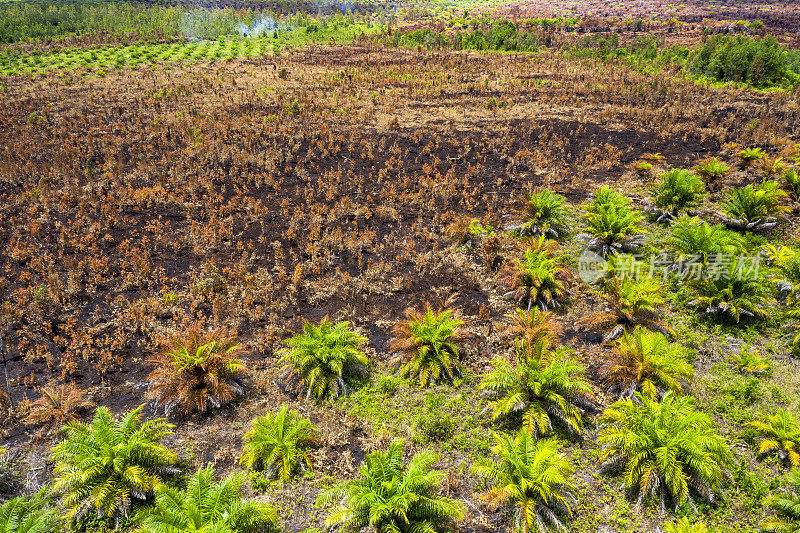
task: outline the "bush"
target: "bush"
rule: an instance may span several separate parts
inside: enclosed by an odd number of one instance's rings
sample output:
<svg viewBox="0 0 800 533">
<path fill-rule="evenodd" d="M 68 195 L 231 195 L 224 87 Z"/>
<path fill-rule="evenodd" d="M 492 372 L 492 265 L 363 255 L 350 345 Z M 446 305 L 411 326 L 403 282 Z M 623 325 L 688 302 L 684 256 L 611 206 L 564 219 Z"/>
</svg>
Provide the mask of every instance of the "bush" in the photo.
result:
<svg viewBox="0 0 800 533">
<path fill-rule="evenodd" d="M 791 84 L 792 75 L 788 71 L 786 48 L 780 45 L 775 37 L 752 38 L 744 36 L 717 35 L 709 38 L 695 53 L 690 64 L 690 71 L 696 74 L 707 76 L 718 81 L 744 82 L 759 87 L 767 87 L 784 84 Z"/>
</svg>

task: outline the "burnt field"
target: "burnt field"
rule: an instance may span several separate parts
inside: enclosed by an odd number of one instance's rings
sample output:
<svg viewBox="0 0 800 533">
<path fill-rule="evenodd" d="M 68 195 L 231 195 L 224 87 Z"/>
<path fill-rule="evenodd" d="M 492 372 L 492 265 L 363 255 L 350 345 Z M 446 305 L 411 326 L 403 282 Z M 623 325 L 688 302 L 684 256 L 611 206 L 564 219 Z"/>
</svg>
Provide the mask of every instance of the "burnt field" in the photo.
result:
<svg viewBox="0 0 800 533">
<path fill-rule="evenodd" d="M 493 358 L 508 353 L 512 342 L 501 330 L 515 303 L 501 285 L 502 268 L 522 253 L 521 241 L 503 230 L 523 205 L 524 192 L 546 188 L 567 197 L 576 230 L 584 204 L 602 184 L 613 187 L 641 207 L 661 172 L 718 157 L 732 166 L 697 212 L 714 223 L 722 220 L 717 205 L 727 190 L 761 182 L 770 171 L 737 165 L 741 148 L 761 148 L 769 157 L 790 159 L 800 126 L 800 90 L 766 91 L 692 83 L 669 69 L 646 75 L 619 62 L 569 58 L 555 51 L 525 54 L 390 48 L 363 41 L 350 45 L 315 45 L 274 56 L 185 65 L 112 70 L 100 78 L 63 71 L 5 78 L 0 96 L 0 300 L 11 410 L 2 422 L 6 445 L 27 475 L 22 492 L 31 492 L 50 478 L 48 453 L 56 435 L 41 436 L 25 412 L 47 384 L 74 382 L 93 402 L 120 413 L 144 403 L 147 417 L 164 416 L 164 409 L 146 397 L 149 373 L 166 337 L 196 324 L 204 328 L 224 327 L 237 335 L 249 373 L 243 397 L 205 415 L 169 415 L 177 432 L 167 440 L 190 471 L 209 462 L 221 473 L 236 470 L 244 433 L 253 418 L 287 404 L 309 418 L 324 434 L 313 451 L 314 475 L 248 492 L 274 505 L 287 532 L 324 527 L 325 509 L 312 506 L 322 486 L 356 475 L 366 453 L 384 449 L 394 437 L 406 437 L 410 452 L 433 448 L 441 455 L 436 467 L 447 473 L 440 490 L 465 505 L 461 531 L 512 531 L 513 512 L 477 497 L 483 486 L 469 469 L 471 459 L 489 453 L 494 424 L 477 389 Z M 783 403 L 796 410 L 794 398 L 782 402 L 776 389 L 796 395 L 798 375 L 780 319 L 740 332 L 701 321 L 677 298 L 658 309 L 697 355 L 692 390 L 726 436 L 737 440 L 744 421 L 718 405 L 729 401 L 722 368 L 732 346 L 749 345 L 773 353 L 774 374 L 764 381 L 762 396 L 743 407 L 749 416 Z M 326 318 L 350 323 L 367 341 L 363 349 L 375 364 L 365 390 L 329 406 L 281 391 L 279 349 L 308 322 Z M 403 382 L 392 391 L 377 388 L 382 376 L 393 376 L 389 342 L 405 308 L 446 302 L 465 323 L 461 357 L 465 377 L 460 387 Z M 575 511 L 574 530 L 655 531 L 665 520 L 655 509 L 635 509 L 614 481 L 597 473 L 597 424 L 591 421 L 584 437 L 567 443 L 566 454 L 574 459 L 580 504 Z M 604 297 L 574 276 L 567 281 L 571 304 L 559 310 L 559 338 L 585 366 L 597 405 L 588 420 L 614 402 L 599 367 L 608 348 L 600 335 L 576 324 L 583 315 L 605 309 Z M 705 509 L 705 519 L 720 531 L 755 530 L 765 510 L 738 481 L 725 505 Z M 797 242 L 797 205 L 788 199 L 779 230 L 751 241 L 753 247 Z M 742 476 L 781 476 L 779 462 L 758 462 L 755 448 L 737 441 Z M 435 411 L 456 422 L 448 436 L 426 431 L 423 418 Z M 648 247 L 658 250 L 669 234 L 663 225 L 647 223 Z M 566 266 L 575 267 L 580 245 L 563 242 Z M 662 155 L 650 173 L 633 167 L 649 154 Z M 475 236 L 469 224 L 492 229 Z"/>
</svg>

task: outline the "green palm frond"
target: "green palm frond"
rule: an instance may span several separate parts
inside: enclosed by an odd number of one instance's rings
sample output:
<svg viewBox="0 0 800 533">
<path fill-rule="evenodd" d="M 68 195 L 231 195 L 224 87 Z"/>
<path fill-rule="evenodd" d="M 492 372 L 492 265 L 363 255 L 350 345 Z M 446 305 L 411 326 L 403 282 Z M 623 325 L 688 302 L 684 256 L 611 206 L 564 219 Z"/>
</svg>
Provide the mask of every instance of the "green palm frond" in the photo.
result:
<svg viewBox="0 0 800 533">
<path fill-rule="evenodd" d="M 318 441 L 319 435 L 315 426 L 296 411 L 288 411 L 287 406 L 283 406 L 277 414 L 267 414 L 254 420 L 250 430 L 244 435 L 244 444 L 240 464 L 248 468 L 255 467 L 266 472 L 268 479 L 276 476 L 286 483 L 298 469 L 305 471 L 312 467 L 308 448 Z"/>
<path fill-rule="evenodd" d="M 286 340 L 287 348 L 282 351 L 281 361 L 285 366 L 279 379 L 282 388 L 318 401 L 344 396 L 368 375 L 370 360 L 360 348 L 368 340 L 351 330 L 347 321 L 332 323 L 326 316 L 317 326 L 307 321 L 304 325 L 304 332 Z"/>
<path fill-rule="evenodd" d="M 145 533 L 266 533 L 278 531 L 277 515 L 274 509 L 266 504 L 242 500 L 240 492 L 246 476 L 242 473 L 231 474 L 219 482 L 214 482 L 214 469 L 210 466 L 198 470 L 188 481 L 185 491 L 162 485 L 156 488 L 156 496 L 154 506 L 141 512 L 136 519 L 140 526 L 136 532 Z"/>
<path fill-rule="evenodd" d="M 483 495 L 485 499 L 504 505 L 514 505 L 517 513 L 517 523 L 525 533 L 537 527 L 543 533 L 549 528 L 565 531 L 563 521 L 572 515 L 572 509 L 577 503 L 574 484 L 569 479 L 574 471 L 568 460 L 560 451 L 557 440 L 537 440 L 523 428 L 513 437 L 495 433 L 494 462 L 482 457 L 472 467 L 473 472 L 488 482 L 490 489 Z"/>
<path fill-rule="evenodd" d="M 715 431 L 711 417 L 695 410 L 693 398 L 678 397 L 669 391 L 659 402 L 637 393 L 634 397 L 618 401 L 606 410 L 601 418 L 601 428 L 598 442 L 601 447 L 601 473 L 620 473 L 630 496 L 636 498 L 636 506 L 653 499 L 660 503 L 661 508 L 671 507 L 676 509 L 687 501 L 693 505 L 696 497 L 713 503 L 716 499 L 716 492 L 729 476 L 726 467 L 730 462 L 730 453 L 726 441 Z"/>
<path fill-rule="evenodd" d="M 36 497 L 18 497 L 7 501 L 0 506 L 0 533 L 56 533 L 63 529 L 59 521 L 59 515 L 57 511 L 46 507 L 43 499 Z"/>
<path fill-rule="evenodd" d="M 545 339 L 532 345 L 522 340 L 515 346 L 516 364 L 512 365 L 503 358 L 498 358 L 493 361 L 494 370 L 486 375 L 480 386 L 482 391 L 494 398 L 490 403 L 494 419 L 508 419 L 521 424 L 534 436 L 548 435 L 557 424 L 576 436 L 581 434 L 586 411 L 593 406 L 590 386 L 585 377 L 583 366 L 572 357 L 568 348 L 563 347 L 552 350 Z"/>
<path fill-rule="evenodd" d="M 107 408 L 99 406 L 90 425 L 72 421 L 63 427 L 64 439 L 52 449 L 52 458 L 55 463 L 52 491 L 60 496 L 68 517 L 79 521 L 88 511 L 94 511 L 99 518 L 118 522 L 124 518 L 129 517 L 133 501 L 142 501 L 150 498 L 155 488 L 160 485 L 162 475 L 179 472 L 174 466 L 177 457 L 173 452 L 159 444 L 160 440 L 171 433 L 173 426 L 162 419 L 142 420 L 143 405 L 116 420 Z"/>
<path fill-rule="evenodd" d="M 379 533 L 398 532 L 438 532 L 452 527 L 453 521 L 463 518 L 462 506 L 457 502 L 439 494 L 438 488 L 444 478 L 444 473 L 430 468 L 438 459 L 435 454 L 425 452 L 415 455 L 403 468 L 403 456 L 404 444 L 402 440 L 395 440 L 384 453 L 379 451 L 368 454 L 360 469 L 360 477 L 336 485 L 322 492 L 317 501 L 317 505 L 334 505 L 325 523 L 327 528 L 342 526 L 351 531 L 358 531 L 369 526 Z"/>
<path fill-rule="evenodd" d="M 774 414 L 763 419 L 750 422 L 747 425 L 758 433 L 761 437 L 758 454 L 761 455 L 774 453 L 784 462 L 794 467 L 800 466 L 800 424 L 793 414 L 782 408 L 778 408 Z"/>
<path fill-rule="evenodd" d="M 792 468 L 787 478 L 789 489 L 786 493 L 778 493 L 770 495 L 765 499 L 766 506 L 776 513 L 774 516 L 768 517 L 763 520 L 760 525 L 763 530 L 770 533 L 796 533 L 800 532 L 800 471 L 796 468 Z"/>
</svg>

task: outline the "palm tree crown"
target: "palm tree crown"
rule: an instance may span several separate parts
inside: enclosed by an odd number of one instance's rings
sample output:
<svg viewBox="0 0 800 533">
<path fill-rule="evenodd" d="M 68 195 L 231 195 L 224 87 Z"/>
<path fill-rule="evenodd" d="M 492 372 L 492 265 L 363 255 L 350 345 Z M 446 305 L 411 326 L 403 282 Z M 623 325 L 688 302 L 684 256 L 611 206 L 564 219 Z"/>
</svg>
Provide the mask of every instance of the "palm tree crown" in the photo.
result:
<svg viewBox="0 0 800 533">
<path fill-rule="evenodd" d="M 493 418 L 510 417 L 514 420 L 521 418 L 522 425 L 534 436 L 550 434 L 556 422 L 573 434 L 581 434 L 584 413 L 594 405 L 590 398 L 591 388 L 584 375 L 584 367 L 570 356 L 569 348 L 550 349 L 545 339 L 531 345 L 523 341 L 516 343 L 516 365 L 511 364 L 503 358 L 496 358 L 493 362 L 494 368 L 481 383 L 480 388 L 488 394 L 496 398 L 491 403 Z"/>
<path fill-rule="evenodd" d="M 273 508 L 265 504 L 242 500 L 240 490 L 246 478 L 242 473 L 229 475 L 219 482 L 214 482 L 214 468 L 209 466 L 198 470 L 189 480 L 186 491 L 163 485 L 156 489 L 155 505 L 152 509 L 144 511 L 139 519 L 141 524 L 138 531 L 142 533 L 247 533 L 277 531 L 277 516 Z"/>
<path fill-rule="evenodd" d="M 68 423 L 63 429 L 66 438 L 52 449 L 52 457 L 55 462 L 53 492 L 62 495 L 62 503 L 69 517 L 78 520 L 91 510 L 96 511 L 98 518 L 120 520 L 129 516 L 133 500 L 146 500 L 161 481 L 161 475 L 179 472 L 174 466 L 176 458 L 173 452 L 159 444 L 160 439 L 171 433 L 172 426 L 162 419 L 141 421 L 142 405 L 116 421 L 106 407 L 98 408 L 90 425 L 74 422 Z"/>
<path fill-rule="evenodd" d="M 155 399 L 164 406 L 167 414 L 175 407 L 184 415 L 196 411 L 205 412 L 212 407 L 219 408 L 222 404 L 245 392 L 240 378 L 247 372 L 242 360 L 238 358 L 242 351 L 235 338 L 222 329 L 205 332 L 196 324 L 183 335 L 174 335 L 169 338 L 167 349 L 150 361 L 155 366 L 149 377 L 151 384 L 148 396 Z"/>
<path fill-rule="evenodd" d="M 360 470 L 360 478 L 344 482 L 322 493 L 317 503 L 323 505 L 339 502 L 326 521 L 326 527 L 344 526 L 348 531 L 359 531 L 369 526 L 379 533 L 437 532 L 450 527 L 453 519 L 460 519 L 464 516 L 461 507 L 456 501 L 438 494 L 438 487 L 444 477 L 444 472 L 429 469 L 438 459 L 434 453 L 426 452 L 416 454 L 403 469 L 403 454 L 404 444 L 402 440 L 393 441 L 386 452 L 378 451 L 368 454 Z"/>
<path fill-rule="evenodd" d="M 759 455 L 775 452 L 779 458 L 795 467 L 800 466 L 800 425 L 793 414 L 780 407 L 774 415 L 766 417 L 766 419 L 749 422 L 748 426 L 756 430 L 762 437 L 758 451 Z"/>
<path fill-rule="evenodd" d="M 501 504 L 513 503 L 516 507 L 517 528 L 521 526 L 523 533 L 528 533 L 535 526 L 543 533 L 547 531 L 547 524 L 559 530 L 567 531 L 562 522 L 564 516 L 571 516 L 571 508 L 577 503 L 569 477 L 574 471 L 566 457 L 559 450 L 558 442 L 551 440 L 537 440 L 523 427 L 515 437 L 495 434 L 496 444 L 492 450 L 497 459 L 493 463 L 482 457 L 473 467 L 473 471 L 490 483 L 491 489 L 484 495 L 491 501 Z"/>
<path fill-rule="evenodd" d="M 679 397 L 670 392 L 659 402 L 637 393 L 635 397 L 618 401 L 605 411 L 601 419 L 601 429 L 598 441 L 601 446 L 601 472 L 622 471 L 624 483 L 631 496 L 637 496 L 636 506 L 653 497 L 658 500 L 662 509 L 670 505 L 676 509 L 687 500 L 694 506 L 693 493 L 712 503 L 716 500 L 715 493 L 728 474 L 725 467 L 729 462 L 729 452 L 726 442 L 714 429 L 711 417 L 695 410 L 693 398 Z"/>
<path fill-rule="evenodd" d="M 312 466 L 307 448 L 317 442 L 319 435 L 314 425 L 308 420 L 301 417 L 297 411 L 288 411 L 287 406 L 283 406 L 277 414 L 267 414 L 253 421 L 251 429 L 244 436 L 245 442 L 240 460 L 240 464 L 249 468 L 255 467 L 266 470 L 267 479 L 278 475 L 283 482 L 288 481 L 298 468 L 304 471 Z"/>
<path fill-rule="evenodd" d="M 678 344 L 670 343 L 661 333 L 651 332 L 644 328 L 638 326 L 631 333 L 625 332 L 603 364 L 600 369 L 614 392 L 618 392 L 624 397 L 631 397 L 636 390 L 652 399 L 658 399 L 666 392 L 671 391 L 680 395 L 684 390 L 684 382 L 692 378 L 694 368 L 685 360 L 685 349 Z"/>
<path fill-rule="evenodd" d="M 291 390 L 299 395 L 304 394 L 307 399 L 314 398 L 317 402 L 346 395 L 355 382 L 367 375 L 369 363 L 369 358 L 359 349 L 368 340 L 351 330 L 347 321 L 338 322 L 334 325 L 326 316 L 318 326 L 308 322 L 303 325 L 304 332 L 287 340 L 281 361 L 286 364 L 284 371 L 280 378 L 283 387 Z"/>
<path fill-rule="evenodd" d="M 405 311 L 406 319 L 395 324 L 392 330 L 394 336 L 390 344 L 391 351 L 395 353 L 391 363 L 400 367 L 400 374 L 405 377 L 418 378 L 421 385 L 425 386 L 441 381 L 452 382 L 461 372 L 457 345 L 463 337 L 462 327 L 464 321 L 452 317 L 453 311 L 449 309 L 442 309 L 436 312 L 428 302 L 423 313 L 410 308 Z"/>
</svg>

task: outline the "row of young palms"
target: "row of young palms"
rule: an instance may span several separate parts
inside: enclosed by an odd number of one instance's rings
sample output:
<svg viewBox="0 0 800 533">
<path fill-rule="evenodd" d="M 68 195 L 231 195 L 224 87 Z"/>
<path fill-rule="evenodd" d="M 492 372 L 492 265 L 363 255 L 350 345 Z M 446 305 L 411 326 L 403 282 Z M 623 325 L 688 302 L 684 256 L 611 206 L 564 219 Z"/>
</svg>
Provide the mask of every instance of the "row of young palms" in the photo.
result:
<svg viewBox="0 0 800 533">
<path fill-rule="evenodd" d="M 64 438 L 54 447 L 55 479 L 49 493 L 57 494 L 69 520 L 78 521 L 94 516 L 116 526 L 132 518 L 142 532 L 210 530 L 244 532 L 277 528 L 274 511 L 263 504 L 242 501 L 238 495 L 243 479 L 239 473 L 214 484 L 212 469 L 201 469 L 187 481 L 185 490 L 176 487 L 176 455 L 159 443 L 172 429 L 164 419 L 142 421 L 141 407 L 116 420 L 101 406 L 90 425 L 71 420 L 63 428 Z M 558 327 L 551 313 L 534 308 L 511 314 L 508 329 L 516 336 L 514 363 L 498 357 L 479 387 L 490 395 L 491 416 L 507 427 L 519 427 L 517 434 L 497 433 L 493 460 L 483 459 L 473 465 L 474 473 L 486 479 L 488 499 L 516 507 L 520 527 L 526 531 L 546 524 L 559 528 L 575 508 L 573 468 L 554 437 L 559 431 L 578 439 L 583 431 L 586 412 L 596 407 L 582 365 L 558 341 Z M 639 327 L 623 333 L 603 368 L 607 384 L 622 397 L 600 417 L 601 471 L 622 475 L 630 496 L 640 505 L 654 500 L 662 509 L 701 499 L 714 502 L 728 476 L 726 467 L 732 463 L 725 440 L 714 429 L 710 417 L 696 410 L 690 397 L 684 395 L 691 372 L 684 350 L 661 334 Z M 405 530 L 409 526 L 433 531 L 462 515 L 462 504 L 440 495 L 437 488 L 444 473 L 430 469 L 437 457 L 423 452 L 403 465 L 403 443 L 397 440 L 387 451 L 368 455 L 359 478 L 339 484 L 320 496 L 319 505 L 335 504 L 326 523 L 357 530 L 370 524 L 379 531 Z M 290 340 L 284 357 L 290 368 L 284 379 L 294 380 L 306 397 L 326 400 L 355 385 L 347 376 L 361 376 L 370 363 L 360 348 L 365 341 L 343 322 L 333 324 L 324 319 L 320 325 L 307 324 L 304 333 Z M 312 467 L 308 451 L 321 437 L 312 423 L 284 406 L 278 413 L 257 418 L 245 436 L 240 465 L 289 482 L 294 475 Z M 405 364 L 409 376 L 437 376 L 444 382 L 456 374 L 461 323 L 447 310 L 433 310 L 429 305 L 423 313 L 409 312 L 410 320 L 396 328 L 395 348 L 408 347 L 411 358 Z M 761 452 L 775 451 L 796 465 L 797 422 L 764 420 Z M 190 348 L 197 359 L 228 358 L 236 351 L 230 339 L 204 339 L 193 332 L 182 345 L 174 341 L 171 357 L 184 361 Z M 36 523 L 57 525 L 59 517 L 36 498 L 13 500 L 4 507 L 14 524 L 28 523 L 30 516 L 40 516 Z M 214 366 L 242 371 L 240 362 Z M 219 373 L 215 379 L 224 381 L 236 374 Z M 5 531 L 29 531 L 16 525 Z M 138 500 L 152 505 L 134 505 Z"/>
</svg>

